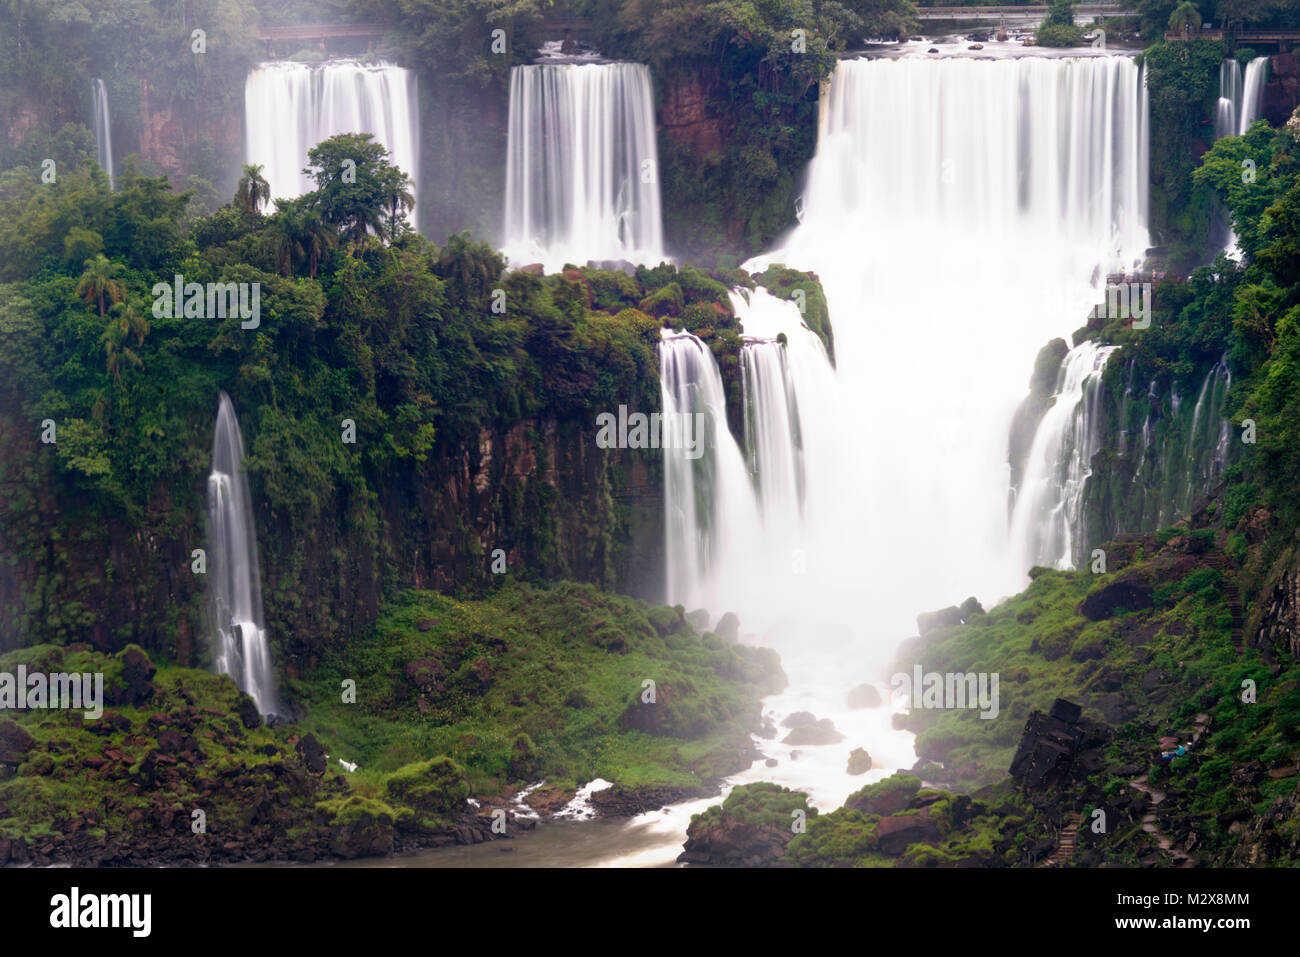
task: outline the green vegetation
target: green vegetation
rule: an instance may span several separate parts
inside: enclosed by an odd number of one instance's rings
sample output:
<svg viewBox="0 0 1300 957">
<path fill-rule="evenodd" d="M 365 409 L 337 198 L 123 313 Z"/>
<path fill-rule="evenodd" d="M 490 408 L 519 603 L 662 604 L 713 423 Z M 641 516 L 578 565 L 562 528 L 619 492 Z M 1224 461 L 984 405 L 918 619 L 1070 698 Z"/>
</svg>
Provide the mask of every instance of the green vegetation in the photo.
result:
<svg viewBox="0 0 1300 957">
<path fill-rule="evenodd" d="M 977 710 L 912 710 L 907 726 L 918 733 L 916 745 L 920 757 L 945 764 L 945 779 L 966 791 L 1004 778 L 1031 710 L 1047 711 L 1058 696 L 1084 705 L 1085 715 L 1120 726 L 1132 718 L 1129 702 L 1141 701 L 1157 724 L 1174 721 L 1187 699 L 1151 683 L 1165 670 L 1163 685 L 1230 687 L 1243 673 L 1243 664 L 1231 641 L 1229 608 L 1216 569 L 1200 567 L 1181 544 L 1161 552 L 1153 536 L 1143 543 L 1151 557 L 1131 565 L 1125 559 L 1134 545 L 1104 544 L 1110 570 L 1106 575 L 1038 569 L 1028 589 L 968 624 L 937 631 L 900 650 L 899 668 L 919 662 L 928 673 L 987 672 L 1000 674 L 1000 712 L 994 720 L 981 719 Z M 1130 583 L 1153 600 L 1154 608 L 1127 610 L 1118 605 L 1112 613 L 1093 621 L 1079 612 L 1082 601 L 1118 582 Z"/>
<path fill-rule="evenodd" d="M 299 725 L 363 768 L 359 776 L 386 775 L 431 754 L 446 755 L 465 768 L 475 794 L 502 794 L 539 778 L 570 789 L 598 777 L 630 787 L 663 786 L 689 789 L 742 767 L 748 732 L 758 721 L 758 698 L 785 685 L 774 652 L 716 644 L 695 633 L 678 610 L 650 608 L 637 600 L 607 595 L 587 585 L 563 584 L 544 588 L 521 585 L 503 589 L 484 602 L 465 602 L 429 593 L 409 592 L 384 611 L 372 634 L 322 658 L 320 666 L 289 687 L 308 712 Z M 344 703 L 339 690 L 346 679 L 356 680 L 356 704 Z M 647 680 L 653 681 L 654 703 L 645 700 Z"/>
<path fill-rule="evenodd" d="M 189 664 L 200 660 L 194 637 L 202 617 L 201 580 L 185 570 L 199 544 L 211 429 L 218 390 L 228 391 L 240 416 L 261 541 L 267 616 L 279 660 L 314 654 L 368 626 L 381 602 L 420 578 L 481 591 L 493 583 L 485 553 L 495 546 L 510 550 L 512 575 L 535 579 L 581 576 L 611 587 L 657 563 L 644 546 L 645 512 L 615 498 L 628 483 L 654 484 L 655 453 L 601 452 L 595 469 L 547 483 L 528 481 L 563 457 L 587 454 L 596 412 L 626 406 L 652 413 L 660 407 L 657 347 L 662 325 L 689 329 L 712 345 L 733 388 L 739 388 L 739 338 L 726 283 L 756 284 L 750 276 L 666 265 L 629 275 L 573 267 L 554 277 L 509 272 L 497 251 L 460 233 L 439 247 L 408 230 L 404 176 L 367 136 L 344 135 L 319 144 L 310 154 L 319 189 L 266 213 L 264 179 L 247 168 L 233 202 L 195 220 L 185 216 L 191 196 L 125 165 L 112 192 L 102 172 L 83 163 L 45 185 L 29 166 L 0 174 L 0 324 L 10 345 L 0 360 L 3 429 L 24 452 L 0 463 L 7 494 L 0 506 L 3 548 L 28 571 L 0 613 L 29 642 L 76 640 L 90 627 L 109 648 L 133 641 Z M 176 274 L 185 281 L 259 284 L 258 328 L 243 329 L 240 315 L 208 318 L 154 310 L 156 282 L 170 287 Z M 816 328 L 830 340 L 820 288 L 807 275 L 784 272 L 781 288 L 804 290 Z M 492 486 L 471 490 L 460 456 L 479 453 L 486 435 L 500 452 L 482 465 Z M 488 494 L 480 514 L 466 517 L 461 495 Z M 340 443 L 340 422 L 356 423 L 357 444 Z M 158 607 L 158 583 L 178 577 L 164 607 Z M 39 441 L 47 418 L 58 427 L 55 444 Z M 343 157 L 357 163 L 350 183 L 339 177 Z M 317 544 L 309 557 L 299 543 L 304 534 Z M 137 543 L 112 555 L 111 542 Z M 506 474 L 507 455 L 523 474 Z"/>
<path fill-rule="evenodd" d="M 1153 234 L 1162 238 L 1174 268 L 1185 271 L 1193 264 L 1199 264 L 1208 239 L 1211 209 L 1208 197 L 1194 191 L 1191 176 L 1204 143 L 1212 142 L 1214 109 L 1218 93 L 1218 69 L 1225 52 L 1221 42 L 1197 38 L 1189 42 L 1156 43 L 1143 52 L 1150 100 L 1150 162 L 1151 172 L 1150 217 Z"/>
<path fill-rule="evenodd" d="M 1230 212 L 1245 258 L 1245 265 L 1229 272 L 1221 283 L 1232 295 L 1224 311 L 1231 319 L 1230 351 L 1235 377 L 1230 399 L 1232 422 L 1255 421 L 1257 443 L 1244 445 L 1243 469 L 1233 474 L 1229 492 L 1231 507 L 1240 509 L 1243 494 L 1253 497 L 1255 493 L 1231 489 L 1231 485 L 1258 486 L 1261 500 L 1274 510 L 1283 528 L 1294 528 L 1300 520 L 1293 489 L 1300 470 L 1300 314 L 1300 143 L 1290 128 L 1274 132 L 1261 122 L 1241 137 L 1225 138 L 1207 153 L 1193 178 L 1199 190 L 1214 193 Z"/>
<path fill-rule="evenodd" d="M 77 643 L 64 648 L 44 645 L 0 655 L 0 670 L 12 673 L 20 663 L 41 671 L 104 672 L 105 711 L 100 719 L 83 718 L 82 711 L 13 712 L 0 721 L 0 739 L 26 741 L 21 755 L 0 756 L 0 840 L 53 841 L 60 851 L 84 862 L 161 858 L 201 859 L 219 854 L 222 843 L 249 841 L 248 852 L 266 854 L 273 844 L 284 854 L 290 826 L 308 827 L 318 802 L 347 788 L 342 778 L 309 776 L 286 749 L 286 732 L 263 727 L 252 702 L 227 678 L 188 669 L 164 666 L 151 678 L 152 664 L 134 648 L 112 657 Z M 203 811 L 204 834 L 192 830 L 195 810 Z"/>
<path fill-rule="evenodd" d="M 1197 537 L 1218 537 L 1212 528 L 1191 530 L 1181 527 L 1129 541 L 1104 544 L 1112 573 L 1105 575 L 1035 569 L 1030 588 L 970 624 L 937 631 L 900 652 L 899 667 L 918 661 L 928 672 L 1000 671 L 1001 712 L 996 720 L 981 721 L 975 712 L 913 710 L 907 725 L 918 732 L 917 753 L 944 764 L 943 778 L 964 791 L 1003 781 L 1030 710 L 1046 710 L 1057 696 L 1082 704 L 1085 715 L 1114 727 L 1114 740 L 1104 751 L 1105 766 L 1089 777 L 1083 799 L 1123 818 L 1123 802 L 1133 793 L 1127 782 L 1142 771 L 1169 794 L 1161 818 L 1169 828 L 1195 827 L 1198 855 L 1218 864 L 1255 862 L 1245 857 L 1241 816 L 1229 812 L 1241 806 L 1292 808 L 1297 792 L 1292 769 L 1297 756 L 1296 675 L 1285 649 L 1270 652 L 1288 658 L 1285 669 L 1270 671 L 1258 648 L 1240 647 L 1233 637 L 1234 609 L 1224 570 L 1204 563 Z M 1142 845 L 1134 844 L 1136 829 L 1127 825 L 1089 839 L 1088 860 L 1125 863 Z M 1161 760 L 1156 740 L 1167 735 L 1190 742 L 1196 713 L 1207 712 L 1209 732 L 1185 759 Z M 1119 587 L 1150 598 L 1131 610 L 1111 598 Z M 1292 859 L 1284 844 L 1270 844 L 1272 860 Z M 1243 694 L 1250 681 L 1258 698 Z"/>
<path fill-rule="evenodd" d="M 687 855 L 707 847 L 712 863 L 742 861 L 763 866 L 830 867 L 896 867 L 1011 866 L 1024 863 L 1051 833 L 1046 820 L 1006 784 L 981 790 L 973 797 L 920 787 L 918 778 L 898 773 L 851 795 L 842 807 L 825 814 L 808 805 L 806 795 L 765 781 L 735 788 L 724 802 L 692 817 Z M 791 837 L 796 812 L 802 811 L 803 824 Z"/>
<path fill-rule="evenodd" d="M 702 826 L 710 826 L 727 817 L 757 827 L 790 830 L 794 811 L 799 811 L 809 818 L 815 818 L 819 811 L 809 805 L 805 794 L 769 782 L 760 782 L 734 788 L 721 805 L 715 805 L 692 817 L 692 823 L 699 821 Z"/>
<path fill-rule="evenodd" d="M 1072 0 L 1052 0 L 1045 18 L 1035 31 L 1035 40 L 1038 46 L 1059 47 L 1069 47 L 1083 45 L 1084 30 L 1075 25 Z"/>
<path fill-rule="evenodd" d="M 584 585 L 558 584 L 544 589 L 517 584 L 480 603 L 411 591 L 386 609 L 375 628 L 290 684 L 297 719 L 268 728 L 228 677 L 172 666 L 154 667 L 137 647 L 111 657 L 82 645 L 42 645 L 0 655 L 0 670 L 104 672 L 107 707 L 101 720 L 83 719 L 81 711 L 15 712 L 17 732 L 0 720 L 0 841 L 54 842 L 43 854 L 84 860 L 225 859 L 386 853 L 399 843 L 444 833 L 470 813 L 464 800 L 472 794 L 501 806 L 517 788 L 543 777 L 564 794 L 599 776 L 625 789 L 670 788 L 685 795 L 747 765 L 761 696 L 781 690 L 786 681 L 774 652 L 716 642 L 694 632 L 680 609 L 657 608 Z M 315 767 L 302 744 L 319 739 L 330 761 Z M 191 810 L 204 810 L 207 835 L 191 840 Z M 355 774 L 338 774 L 343 759 L 361 765 Z M 348 679 L 355 681 L 355 703 L 343 692 Z"/>
</svg>

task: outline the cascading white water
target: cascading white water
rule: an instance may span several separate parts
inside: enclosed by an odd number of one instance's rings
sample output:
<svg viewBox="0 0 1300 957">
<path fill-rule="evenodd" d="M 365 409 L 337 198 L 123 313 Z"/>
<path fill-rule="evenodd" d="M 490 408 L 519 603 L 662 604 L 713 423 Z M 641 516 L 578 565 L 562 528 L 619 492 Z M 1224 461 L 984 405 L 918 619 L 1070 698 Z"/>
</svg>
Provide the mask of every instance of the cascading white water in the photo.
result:
<svg viewBox="0 0 1300 957">
<path fill-rule="evenodd" d="M 113 149 L 111 135 L 111 119 L 106 88 L 102 79 L 96 78 L 92 80 L 94 133 L 97 146 L 97 161 L 109 178 L 111 188 L 114 181 Z"/>
<path fill-rule="evenodd" d="M 245 83 L 246 163 L 261 164 L 273 198 L 293 198 L 315 189 L 315 182 L 301 171 L 306 167 L 308 150 L 327 138 L 344 133 L 370 133 L 390 154 L 388 159 L 416 182 L 418 177 L 418 118 L 416 77 L 409 70 L 387 63 L 368 64 L 342 59 L 314 65 L 285 61 L 267 62 L 250 71 Z"/>
<path fill-rule="evenodd" d="M 745 444 L 748 451 L 748 464 L 756 485 L 765 516 L 793 523 L 803 515 L 804 464 L 799 425 L 797 401 L 786 358 L 786 347 L 776 339 L 755 339 L 746 340 L 741 353 L 742 382 L 745 401 Z"/>
<path fill-rule="evenodd" d="M 656 265 L 662 258 L 662 235 L 653 98 L 648 67 L 633 63 L 521 65 L 512 69 L 510 83 L 504 250 L 514 262 L 542 262 L 550 269 L 558 269 L 566 262 L 619 259 Z"/>
<path fill-rule="evenodd" d="M 835 438 L 824 462 L 807 447 L 809 415 L 800 396 L 807 513 L 800 530 L 809 573 L 774 577 L 746 554 L 728 559 L 751 570 L 721 604 L 756 626 L 779 605 L 808 635 L 835 635 L 843 654 L 880 661 L 912 629 L 915 614 L 975 595 L 993 599 L 1021 587 L 1029 563 L 1006 518 L 1006 432 L 1041 344 L 1080 326 L 1098 299 L 1103 275 L 1139 264 L 1149 243 L 1146 225 L 1147 102 L 1141 71 L 1129 57 L 1064 58 L 1040 56 L 1000 60 L 900 58 L 842 61 L 822 101 L 820 140 L 803 203 L 804 218 L 781 249 L 748 265 L 748 269 L 779 261 L 818 272 L 827 293 L 835 335 L 839 400 L 813 420 L 812 431 Z M 1051 507 L 1031 521 L 1037 536 L 1053 519 Z"/>
<path fill-rule="evenodd" d="M 1222 61 L 1220 71 L 1220 89 L 1215 122 L 1215 139 L 1244 134 L 1261 115 L 1263 102 L 1263 93 L 1267 78 L 1268 57 L 1255 57 L 1247 64 L 1243 81 L 1242 67 L 1236 59 L 1228 58 Z M 1223 249 L 1234 259 L 1240 259 L 1236 236 L 1229 226 Z M 1221 237 L 1224 227 L 1221 220 L 1217 228 Z"/>
<path fill-rule="evenodd" d="M 796 305 L 760 289 L 731 296 L 744 337 L 741 353 L 746 450 L 743 454 L 726 428 L 723 384 L 710 350 L 690 334 L 666 337 L 660 349 L 665 413 L 707 408 L 722 430 L 715 460 L 690 464 L 682 450 L 665 451 L 666 505 L 671 518 L 667 542 L 669 561 L 669 601 L 725 611 L 728 597 L 748 591 L 756 580 L 789 587 L 791 574 L 804 580 L 816 525 L 831 522 L 835 508 L 832 478 L 839 438 L 834 431 L 840 394 L 833 369 L 821 340 L 805 325 Z M 773 591 L 754 598 L 746 608 L 769 626 L 791 614 L 791 592 Z M 687 383 L 691 384 L 694 406 L 682 398 Z"/>
<path fill-rule="evenodd" d="M 221 392 L 213 443 L 213 460 L 207 490 L 210 543 L 207 553 L 209 573 L 209 603 L 215 642 L 215 665 L 218 672 L 230 675 L 241 689 L 250 695 L 263 715 L 276 711 L 276 700 L 267 634 L 263 622 L 257 547 L 247 477 L 242 468 L 243 444 L 238 419 L 227 393 Z"/>
<path fill-rule="evenodd" d="M 721 593 L 727 589 L 724 557 L 753 546 L 759 518 L 742 454 L 727 426 L 724 384 L 711 351 L 700 339 L 688 333 L 664 335 L 659 347 L 662 406 L 665 417 L 703 414 L 703 454 L 692 460 L 683 448 L 664 450 L 667 576 L 667 590 L 671 602 L 681 602 L 689 608 L 715 607 Z"/>
<path fill-rule="evenodd" d="M 1202 489 L 1209 489 L 1226 469 L 1231 423 L 1223 414 L 1232 377 L 1226 354 L 1207 374 L 1200 390 L 1193 414 L 1189 440 L 1196 450 L 1211 450 L 1208 455 L 1200 454 L 1196 463 L 1196 476 Z"/>
<path fill-rule="evenodd" d="M 1101 376 L 1107 361 L 1117 347 L 1101 346 L 1089 339 L 1070 351 L 1062 363 L 1052 403 L 1039 425 L 1026 463 L 1025 476 L 1017 495 L 1012 518 L 1012 540 L 1023 545 L 1022 565 L 1040 564 L 1060 568 L 1074 568 L 1075 536 L 1081 525 L 1081 509 L 1084 484 L 1091 474 L 1091 459 L 1102 443 L 1100 423 Z"/>
<path fill-rule="evenodd" d="M 916 614 L 976 595 L 987 601 L 1023 587 L 1029 562 L 1006 517 L 1008 428 L 1042 343 L 1078 328 L 1100 298 L 1102 276 L 1139 263 L 1146 252 L 1147 100 L 1142 74 L 1129 58 L 929 59 L 908 57 L 841 61 L 822 101 L 819 143 L 797 227 L 781 249 L 746 265 L 751 271 L 779 262 L 818 272 L 826 291 L 835 333 L 835 368 L 793 305 L 759 292 L 735 302 L 745 341 L 742 358 L 747 452 L 757 480 L 741 466 L 691 472 L 688 486 L 680 452 L 665 451 L 669 529 L 669 601 L 738 612 L 745 629 L 780 651 L 791 689 L 767 703 L 779 713 L 807 709 L 885 757 L 864 779 L 845 774 L 846 745 L 781 754 L 779 767 L 748 772 L 808 790 L 820 806 L 834 805 L 863 783 L 910 764 L 910 747 L 891 738 L 887 711 L 847 709 L 844 694 L 857 682 L 879 680 L 892 649 L 913 630 Z M 715 545 L 702 562 L 694 510 L 710 508 L 709 541 Z M 1023 520 L 1037 530 L 1053 521 L 1053 506 L 1044 502 L 1043 513 Z M 665 410 L 681 386 L 665 365 Z M 1040 461 L 1062 460 L 1043 433 Z M 729 506 L 721 519 L 715 502 L 749 499 L 753 507 Z M 694 345 L 692 355 L 712 370 L 712 357 Z M 771 343 L 784 332 L 783 354 Z"/>
<path fill-rule="evenodd" d="M 840 431 L 846 422 L 860 428 L 845 411 L 849 400 L 819 338 L 806 326 L 796 305 L 759 290 L 732 294 L 732 302 L 743 333 L 742 366 L 746 456 L 735 445 L 721 415 L 722 382 L 710 351 L 691 335 L 666 337 L 661 347 L 665 412 L 694 407 L 717 409 L 713 419 L 722 426 L 715 463 L 692 466 L 681 450 L 665 450 L 669 602 L 740 612 L 743 625 L 764 644 L 778 648 L 791 683 L 788 691 L 765 702 L 778 716 L 805 709 L 831 720 L 852 742 L 869 745 L 877 767 L 864 778 L 845 775 L 846 748 L 810 748 L 774 769 L 758 763 L 731 782 L 766 780 L 806 790 L 824 807 L 841 803 L 851 791 L 914 761 L 909 735 L 891 728 L 888 709 L 850 709 L 843 696 L 849 685 L 871 677 L 850 643 L 870 600 L 853 567 L 839 567 L 827 549 L 833 539 L 852 552 L 854 529 L 836 526 L 848 503 L 841 497 L 851 478 L 841 473 L 845 448 L 855 437 Z M 694 381 L 705 384 L 693 393 L 686 386 Z"/>
<path fill-rule="evenodd" d="M 1241 107 L 1238 112 L 1238 134 L 1244 134 L 1255 121 L 1262 115 L 1264 86 L 1266 86 L 1269 57 L 1255 57 L 1247 64 L 1242 89 Z"/>
<path fill-rule="evenodd" d="M 1221 63 L 1220 69 L 1219 94 L 1216 111 L 1215 139 L 1239 134 L 1238 117 L 1242 104 L 1242 72 L 1240 63 L 1235 58 L 1225 58 Z"/>
</svg>

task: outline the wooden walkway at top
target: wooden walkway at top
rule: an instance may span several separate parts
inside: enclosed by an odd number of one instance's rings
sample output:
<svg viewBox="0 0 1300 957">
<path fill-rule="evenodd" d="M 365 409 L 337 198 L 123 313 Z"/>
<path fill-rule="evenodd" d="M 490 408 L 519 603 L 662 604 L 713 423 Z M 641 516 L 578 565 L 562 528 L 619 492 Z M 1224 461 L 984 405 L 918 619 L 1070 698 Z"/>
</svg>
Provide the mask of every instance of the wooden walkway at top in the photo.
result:
<svg viewBox="0 0 1300 957">
<path fill-rule="evenodd" d="M 1249 30 L 1239 30 L 1231 33 L 1218 29 L 1201 29 L 1185 34 L 1173 31 L 1167 31 L 1164 36 L 1167 43 L 1192 39 L 1203 39 L 1218 40 L 1231 39 L 1239 44 L 1277 43 L 1279 52 L 1286 52 L 1289 47 L 1300 42 L 1300 30 L 1267 29 Z"/>
<path fill-rule="evenodd" d="M 257 28 L 254 34 L 256 38 L 266 44 L 267 55 L 272 58 L 300 49 L 304 45 L 314 45 L 321 54 L 329 55 L 329 41 L 343 39 L 363 39 L 372 42 L 391 30 L 390 25 L 378 23 L 354 23 L 350 24 L 300 24 L 284 26 L 266 26 Z"/>
<path fill-rule="evenodd" d="M 923 6 L 916 8 L 920 20 L 967 20 L 1004 19 L 1009 21 L 1020 20 L 1042 20 L 1050 9 L 1045 5 L 1000 5 L 996 6 Z M 1073 12 L 1076 20 L 1097 17 L 1135 17 L 1140 15 L 1138 11 L 1126 9 L 1122 3 L 1085 3 L 1074 5 Z"/>
<path fill-rule="evenodd" d="M 382 36 L 390 28 L 383 24 L 323 24 L 301 25 L 261 27 L 254 33 L 257 39 L 266 41 L 299 39 L 300 40 L 314 40 L 347 37 L 367 37 Z"/>
</svg>

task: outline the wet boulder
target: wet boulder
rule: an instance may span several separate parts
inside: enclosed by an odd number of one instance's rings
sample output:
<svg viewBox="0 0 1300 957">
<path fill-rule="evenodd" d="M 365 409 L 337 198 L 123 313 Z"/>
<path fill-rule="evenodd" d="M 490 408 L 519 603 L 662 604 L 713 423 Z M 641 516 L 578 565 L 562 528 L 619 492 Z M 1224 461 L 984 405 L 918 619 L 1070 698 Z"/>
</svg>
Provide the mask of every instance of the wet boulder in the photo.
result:
<svg viewBox="0 0 1300 957">
<path fill-rule="evenodd" d="M 821 719 L 808 723 L 803 723 L 792 728 L 786 737 L 781 740 L 785 744 L 804 746 L 835 744 L 844 740 L 844 735 L 837 730 L 830 719 Z"/>
<path fill-rule="evenodd" d="M 853 776 L 861 775 L 871 770 L 872 764 L 872 759 L 868 752 L 864 749 L 859 747 L 850 752 L 847 766 L 846 773 Z"/>
<path fill-rule="evenodd" d="M 879 707 L 882 703 L 882 698 L 877 688 L 870 684 L 864 683 L 856 686 L 848 693 L 847 702 L 850 708 L 859 709 Z"/>
</svg>

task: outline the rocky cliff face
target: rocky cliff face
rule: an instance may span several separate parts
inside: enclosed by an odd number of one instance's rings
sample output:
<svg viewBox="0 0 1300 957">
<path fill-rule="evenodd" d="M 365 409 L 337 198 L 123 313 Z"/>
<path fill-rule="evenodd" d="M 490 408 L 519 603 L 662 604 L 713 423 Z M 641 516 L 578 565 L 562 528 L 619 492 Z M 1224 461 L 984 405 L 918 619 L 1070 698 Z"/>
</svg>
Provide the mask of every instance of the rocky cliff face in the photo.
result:
<svg viewBox="0 0 1300 957">
<path fill-rule="evenodd" d="M 1300 103 L 1300 59 L 1295 54 L 1288 53 L 1270 56 L 1269 61 L 1269 79 L 1265 87 L 1263 97 L 1263 115 L 1272 126 L 1280 126 L 1285 124 Z"/>
<path fill-rule="evenodd" d="M 723 119 L 713 115 L 708 106 L 709 93 L 704 78 L 694 72 L 666 78 L 664 82 L 660 110 L 659 120 L 664 133 L 675 141 L 688 147 L 696 154 L 702 156 L 723 148 L 724 140 Z"/>
<path fill-rule="evenodd" d="M 143 159 L 160 167 L 177 189 L 185 188 L 187 176 L 194 174 L 212 178 L 216 187 L 224 194 L 227 188 L 232 189 L 244 156 L 244 144 L 242 95 L 238 99 L 237 109 L 215 107 L 174 109 L 165 90 L 158 90 L 147 76 L 139 79 L 140 112 L 138 151 Z"/>
<path fill-rule="evenodd" d="M 592 434 L 572 423 L 523 422 L 503 431 L 482 431 L 476 445 L 429 461 L 424 467 L 387 475 L 370 490 L 341 489 L 322 497 L 322 508 L 306 522 L 277 521 L 260 504 L 255 473 L 252 477 L 266 622 L 289 670 L 308 664 L 319 649 L 344 640 L 373 623 L 381 600 L 409 587 L 482 592 L 501 579 L 492 566 L 515 578 L 572 578 L 654 598 L 662 589 L 662 481 L 658 453 L 599 449 Z M 159 487 L 132 517 L 82 513 L 75 492 L 54 470 L 52 448 L 40 445 L 36 432 L 12 416 L 0 414 L 0 476 L 10 480 L 19 470 L 38 469 L 34 500 L 17 504 L 29 524 L 0 528 L 0 650 L 48 640 L 81 640 L 108 651 L 133 641 L 188 665 L 198 663 L 203 652 L 204 579 L 191 571 L 191 550 L 205 545 L 206 436 L 194 436 L 193 480 L 187 487 Z M 41 548 L 18 549 L 19 535 L 39 536 Z"/>
<path fill-rule="evenodd" d="M 1300 657 L 1300 557 L 1294 544 L 1285 549 L 1273 564 L 1260 589 L 1252 609 L 1247 629 L 1251 644 L 1270 656 L 1279 654 Z M 1243 521 L 1247 543 L 1253 545 L 1262 539 L 1262 534 L 1252 534 L 1257 528 L 1261 531 L 1267 526 L 1261 509 L 1254 509 Z"/>
</svg>

